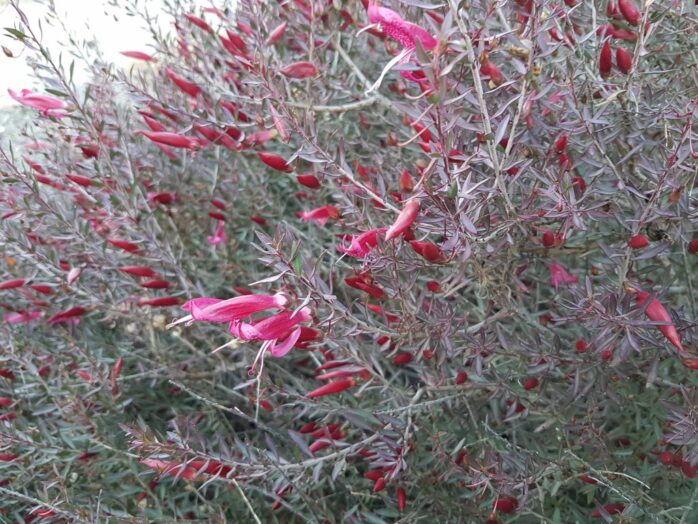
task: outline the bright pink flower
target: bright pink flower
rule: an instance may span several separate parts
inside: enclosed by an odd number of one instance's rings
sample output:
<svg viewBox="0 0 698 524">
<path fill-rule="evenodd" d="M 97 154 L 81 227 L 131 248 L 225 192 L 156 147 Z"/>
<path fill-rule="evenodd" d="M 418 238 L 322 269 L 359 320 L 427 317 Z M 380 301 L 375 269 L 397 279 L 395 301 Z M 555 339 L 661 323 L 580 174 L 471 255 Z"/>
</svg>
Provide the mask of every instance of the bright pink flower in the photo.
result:
<svg viewBox="0 0 698 524">
<path fill-rule="evenodd" d="M 191 314 L 178 320 L 171 325 L 175 325 L 184 322 L 190 323 L 194 321 L 219 322 L 228 322 L 240 320 L 262 311 L 276 308 L 280 309 L 286 306 L 288 302 L 287 297 L 280 293 L 273 295 L 244 295 L 225 300 L 207 297 L 194 299 L 185 303 L 182 308 Z"/>
<path fill-rule="evenodd" d="M 372 1 L 369 5 L 367 12 L 369 21 L 373 24 L 379 24 L 384 32 L 399 43 L 404 48 L 413 50 L 416 45 L 416 41 L 419 41 L 422 47 L 426 50 L 430 50 L 437 46 L 438 42 L 429 32 L 417 25 L 404 20 L 399 14 L 390 9 L 378 6 Z"/>
<path fill-rule="evenodd" d="M 388 230 L 385 238 L 388 240 L 397 237 L 403 233 L 409 228 L 416 218 L 419 212 L 420 204 L 418 200 L 414 199 L 407 202 L 393 224 Z"/>
<path fill-rule="evenodd" d="M 43 316 L 43 312 L 39 311 L 23 311 L 21 312 L 13 312 L 4 314 L 3 318 L 5 323 L 12 324 L 25 324 L 38 319 Z"/>
<path fill-rule="evenodd" d="M 578 281 L 577 277 L 570 274 L 567 271 L 562 265 L 552 261 L 549 265 L 550 277 L 549 282 L 556 290 L 562 285 L 567 285 L 577 283 Z"/>
<path fill-rule="evenodd" d="M 302 331 L 298 324 L 311 319 L 311 310 L 305 307 L 297 312 L 284 311 L 261 320 L 253 324 L 245 323 L 240 321 L 232 322 L 229 327 L 229 332 L 238 339 L 246 341 L 260 340 L 265 342 L 262 346 L 262 351 L 269 350 L 274 357 L 281 357 L 288 353 L 300 338 Z"/>
<path fill-rule="evenodd" d="M 304 222 L 314 221 L 321 226 L 323 226 L 331 219 L 337 219 L 340 215 L 339 211 L 334 205 L 327 205 L 308 211 L 304 211 L 297 214 Z"/>
<path fill-rule="evenodd" d="M 65 116 L 67 104 L 63 101 L 57 98 L 47 95 L 37 94 L 23 88 L 19 94 L 12 89 L 8 89 L 9 95 L 15 100 L 21 104 L 39 110 L 43 116 L 47 116 L 60 117 Z"/>
<path fill-rule="evenodd" d="M 339 252 L 355 258 L 364 258 L 377 244 L 379 234 L 385 233 L 386 228 L 379 228 L 377 229 L 370 230 L 357 236 L 353 236 L 349 247 L 339 246 L 336 247 Z"/>
<path fill-rule="evenodd" d="M 397 13 L 390 9 L 377 6 L 375 0 L 370 0 L 367 12 L 369 20 L 372 24 L 378 24 L 386 34 L 395 40 L 403 47 L 403 51 L 385 67 L 380 77 L 372 87 L 371 90 L 377 89 L 385 75 L 395 63 L 403 64 L 409 62 L 416 46 L 418 40 L 424 50 L 432 50 L 437 46 L 438 42 L 430 33 L 421 27 L 405 20 Z M 424 80 L 420 77 L 421 71 L 414 72 L 410 71 L 402 71 L 401 75 L 408 80 L 423 84 Z"/>
<path fill-rule="evenodd" d="M 227 240 L 227 235 L 225 229 L 225 222 L 218 219 L 215 231 L 213 235 L 207 237 L 207 242 L 211 245 L 216 245 L 221 243 L 225 243 Z"/>
</svg>

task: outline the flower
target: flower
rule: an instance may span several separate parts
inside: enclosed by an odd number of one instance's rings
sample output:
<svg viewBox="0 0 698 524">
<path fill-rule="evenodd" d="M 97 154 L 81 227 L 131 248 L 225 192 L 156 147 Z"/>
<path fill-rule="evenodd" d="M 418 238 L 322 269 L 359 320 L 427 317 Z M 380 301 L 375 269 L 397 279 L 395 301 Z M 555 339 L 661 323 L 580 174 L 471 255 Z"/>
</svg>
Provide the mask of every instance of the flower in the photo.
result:
<svg viewBox="0 0 698 524">
<path fill-rule="evenodd" d="M 420 208 L 420 204 L 418 200 L 414 199 L 406 203 L 393 224 L 388 230 L 385 238 L 388 240 L 397 237 L 406 231 L 416 219 Z"/>
<path fill-rule="evenodd" d="M 561 285 L 565 285 L 577 283 L 578 280 L 577 277 L 570 274 L 567 271 L 562 265 L 552 261 L 549 265 L 550 276 L 549 283 L 557 290 Z"/>
<path fill-rule="evenodd" d="M 433 36 L 420 26 L 404 20 L 400 15 L 391 9 L 378 6 L 372 1 L 369 5 L 367 12 L 369 21 L 373 24 L 379 24 L 384 32 L 399 43 L 404 49 L 414 50 L 417 40 L 425 50 L 431 50 L 439 43 Z"/>
<path fill-rule="evenodd" d="M 217 225 L 215 231 L 213 235 L 207 237 L 207 242 L 211 245 L 215 245 L 226 242 L 227 238 L 227 235 L 225 231 L 225 222 L 221 220 L 217 220 Z"/>
<path fill-rule="evenodd" d="M 248 341 L 263 340 L 262 352 L 269 350 L 274 357 L 280 357 L 286 355 L 293 347 L 299 339 L 302 331 L 298 324 L 311 319 L 311 310 L 305 307 L 296 312 L 284 311 L 258 321 L 252 324 L 239 321 L 230 323 L 229 332 L 239 340 Z"/>
<path fill-rule="evenodd" d="M 390 61 L 385 67 L 379 78 L 368 91 L 370 92 L 376 90 L 389 70 L 395 65 L 409 62 L 415 49 L 417 40 L 424 50 L 432 50 L 437 46 L 438 42 L 430 33 L 421 27 L 405 20 L 397 13 L 390 9 L 378 6 L 375 1 L 371 0 L 368 7 L 367 13 L 370 24 L 379 25 L 386 34 L 398 42 L 403 48 L 402 52 Z M 420 83 L 424 81 L 420 76 L 409 71 L 404 71 L 400 74 L 408 80 Z"/>
<path fill-rule="evenodd" d="M 385 233 L 386 228 L 379 228 L 370 230 L 357 236 L 351 236 L 350 245 L 348 248 L 343 246 L 337 246 L 337 251 L 351 257 L 358 258 L 364 258 L 377 244 L 379 234 Z"/>
<path fill-rule="evenodd" d="M 269 309 L 285 307 L 288 301 L 285 295 L 278 293 L 274 295 L 244 295 L 225 300 L 214 298 L 204 297 L 191 300 L 182 305 L 182 309 L 189 312 L 190 314 L 174 322 L 171 326 L 179 324 L 183 322 L 190 323 L 194 321 L 221 322 L 232 322 L 248 317 L 255 313 Z"/>
<path fill-rule="evenodd" d="M 313 221 L 323 227 L 330 219 L 337 219 L 340 215 L 339 211 L 334 205 L 326 205 L 312 210 L 299 212 L 298 216 L 305 222 Z"/>
<path fill-rule="evenodd" d="M 11 97 L 22 105 L 36 109 L 38 109 L 43 116 L 50 116 L 59 118 L 65 116 L 67 104 L 63 101 L 57 98 L 51 96 L 34 93 L 26 89 L 22 89 L 19 94 L 8 88 L 8 92 Z"/>
</svg>

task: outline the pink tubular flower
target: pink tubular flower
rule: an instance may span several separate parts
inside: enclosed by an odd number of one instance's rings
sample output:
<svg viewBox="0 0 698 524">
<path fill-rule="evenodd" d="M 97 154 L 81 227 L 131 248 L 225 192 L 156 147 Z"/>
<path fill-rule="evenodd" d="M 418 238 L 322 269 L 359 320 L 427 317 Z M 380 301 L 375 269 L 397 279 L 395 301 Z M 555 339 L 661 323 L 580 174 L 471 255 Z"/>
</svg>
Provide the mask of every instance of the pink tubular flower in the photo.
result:
<svg viewBox="0 0 698 524">
<path fill-rule="evenodd" d="M 240 321 L 232 322 L 229 327 L 229 332 L 238 339 L 246 341 L 260 340 L 265 342 L 262 346 L 262 352 L 269 350 L 274 357 L 282 357 L 290 351 L 299 339 L 302 331 L 298 324 L 311 319 L 311 310 L 305 307 L 296 312 L 284 311 L 263 319 L 253 324 L 245 323 Z"/>
<path fill-rule="evenodd" d="M 25 106 L 38 109 L 43 116 L 47 116 L 60 117 L 65 116 L 67 104 L 60 99 L 47 95 L 36 94 L 26 89 L 22 89 L 18 95 L 13 89 L 8 89 L 9 95 L 16 101 Z"/>
<path fill-rule="evenodd" d="M 369 21 L 373 24 L 378 24 L 386 34 L 395 40 L 403 47 L 403 51 L 387 64 L 379 78 L 369 91 L 373 91 L 379 87 L 385 75 L 396 63 L 403 64 L 409 62 L 415 49 L 418 40 L 422 48 L 428 51 L 433 49 L 438 45 L 438 41 L 427 31 L 421 27 L 405 20 L 397 13 L 390 9 L 378 6 L 375 0 L 370 0 L 367 12 Z M 419 78 L 413 72 L 403 71 L 400 75 L 409 80 L 421 83 Z"/>
<path fill-rule="evenodd" d="M 562 265 L 552 261 L 549 265 L 550 277 L 549 282 L 556 290 L 562 285 L 567 285 L 577 283 L 578 280 L 577 277 L 570 274 L 567 271 Z"/>
<path fill-rule="evenodd" d="M 370 230 L 357 236 L 352 236 L 350 246 L 347 248 L 343 246 L 337 246 L 337 251 L 351 257 L 358 258 L 364 258 L 377 245 L 378 239 L 378 235 L 383 233 L 387 230 L 384 228 L 381 228 Z"/>
<path fill-rule="evenodd" d="M 407 202 L 393 224 L 388 230 L 386 234 L 386 240 L 389 240 L 398 236 L 405 232 L 409 228 L 416 218 L 419 211 L 420 205 L 419 200 L 414 199 Z"/>
<path fill-rule="evenodd" d="M 685 351 L 681 343 L 680 337 L 666 308 L 662 305 L 660 301 L 655 298 L 648 300 L 651 296 L 647 292 L 639 290 L 637 292 L 636 301 L 640 306 L 645 308 L 645 314 L 651 321 L 664 322 L 664 325 L 657 326 L 666 339 L 674 345 L 681 352 Z"/>
<path fill-rule="evenodd" d="M 338 209 L 332 205 L 327 205 L 308 211 L 299 212 L 298 215 L 304 222 L 314 221 L 321 226 L 323 226 L 331 219 L 339 218 L 340 214 Z"/>
<path fill-rule="evenodd" d="M 420 26 L 404 20 L 399 14 L 392 10 L 384 7 L 377 6 L 375 2 L 371 0 L 367 12 L 369 21 L 373 24 L 379 24 L 384 32 L 399 43 L 406 49 L 414 50 L 418 40 L 425 50 L 431 50 L 437 46 L 438 42 L 432 35 Z"/>
<path fill-rule="evenodd" d="M 227 235 L 225 229 L 225 222 L 218 219 L 215 231 L 213 235 L 207 237 L 207 242 L 211 245 L 216 245 L 227 242 Z"/>
<path fill-rule="evenodd" d="M 194 299 L 183 304 L 182 308 L 191 314 L 179 319 L 170 325 L 176 325 L 183 322 L 190 323 L 194 321 L 219 322 L 232 322 L 248 317 L 255 313 L 270 309 L 286 307 L 288 301 L 287 297 L 280 293 L 273 295 L 244 295 L 225 300 L 207 297 Z"/>
</svg>

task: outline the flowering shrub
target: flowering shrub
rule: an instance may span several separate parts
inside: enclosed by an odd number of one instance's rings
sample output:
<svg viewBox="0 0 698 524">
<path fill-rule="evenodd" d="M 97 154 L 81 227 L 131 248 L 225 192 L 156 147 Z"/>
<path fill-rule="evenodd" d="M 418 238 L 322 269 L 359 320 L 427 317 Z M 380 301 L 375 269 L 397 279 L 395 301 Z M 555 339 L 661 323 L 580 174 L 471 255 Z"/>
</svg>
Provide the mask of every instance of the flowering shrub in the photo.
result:
<svg viewBox="0 0 698 524">
<path fill-rule="evenodd" d="M 694 370 L 698 368 L 695 286 L 698 243 L 695 61 L 698 19 L 693 3 L 669 0 L 445 2 L 248 2 L 196 11 L 173 2 L 171 36 L 153 30 L 153 49 L 123 51 L 141 65 L 127 72 L 116 71 L 87 48 L 72 51 L 93 69 L 94 81 L 86 87 L 74 85 L 67 53 L 43 47 L 39 28 L 25 17 L 6 36 L 23 43 L 46 87 L 36 92 L 17 85 L 10 95 L 34 114 L 32 125 L 0 153 L 1 337 L 0 387 L 0 509 L 8 521 L 197 520 L 253 522 L 582 522 L 600 520 L 696 522 L 693 479 L 698 471 L 698 437 Z M 137 1 L 123 8 L 136 16 Z"/>
</svg>

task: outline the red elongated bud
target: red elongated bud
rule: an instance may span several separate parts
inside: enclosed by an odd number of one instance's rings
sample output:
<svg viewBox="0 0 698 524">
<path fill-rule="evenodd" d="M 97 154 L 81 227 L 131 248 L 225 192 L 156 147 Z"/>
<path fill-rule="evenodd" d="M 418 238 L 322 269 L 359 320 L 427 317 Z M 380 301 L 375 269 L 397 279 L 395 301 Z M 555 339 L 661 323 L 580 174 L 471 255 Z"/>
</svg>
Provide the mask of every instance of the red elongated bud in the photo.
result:
<svg viewBox="0 0 698 524">
<path fill-rule="evenodd" d="M 406 493 L 403 487 L 398 487 L 396 490 L 396 496 L 398 508 L 398 510 L 403 513 L 406 507 Z"/>
<path fill-rule="evenodd" d="M 41 284 L 32 284 L 34 285 L 30 285 L 30 288 L 39 293 L 48 295 L 53 293 L 54 292 L 53 287 L 47 285 Z"/>
<path fill-rule="evenodd" d="M 141 282 L 140 286 L 144 288 L 151 289 L 166 289 L 170 287 L 170 282 L 160 279 L 152 279 Z"/>
<path fill-rule="evenodd" d="M 363 276 L 351 276 L 345 278 L 345 283 L 351 287 L 361 290 L 367 293 L 374 298 L 381 299 L 385 297 L 384 291 L 380 288 L 372 283 L 370 278 L 366 278 Z"/>
<path fill-rule="evenodd" d="M 564 0 L 564 3 L 569 7 L 574 7 L 576 4 L 576 0 Z"/>
<path fill-rule="evenodd" d="M 139 251 L 138 245 L 129 241 L 117 239 L 106 239 L 107 243 L 115 247 L 131 253 L 134 253 Z"/>
<path fill-rule="evenodd" d="M 568 136 L 565 134 L 563 134 L 555 141 L 554 146 L 555 151 L 559 154 L 561 154 L 565 152 L 567 148 L 568 142 Z"/>
<path fill-rule="evenodd" d="M 210 32 L 212 31 L 211 27 L 202 19 L 198 17 L 193 15 L 185 14 L 184 17 L 190 22 L 194 25 L 205 31 Z"/>
<path fill-rule="evenodd" d="M 636 302 L 643 307 L 645 307 L 645 314 L 650 320 L 664 322 L 669 324 L 657 326 L 667 340 L 682 352 L 684 351 L 680 339 L 680 337 L 675 327 L 669 314 L 662 304 L 655 297 L 648 301 L 649 293 L 642 291 L 637 291 Z"/>
<path fill-rule="evenodd" d="M 495 500 L 493 507 L 494 510 L 505 514 L 509 514 L 514 512 L 518 506 L 518 502 L 516 498 L 510 497 L 502 497 Z"/>
<path fill-rule="evenodd" d="M 492 83 L 498 86 L 502 84 L 504 80 L 504 78 L 501 72 L 497 66 L 488 59 L 480 65 L 480 73 L 486 77 L 488 77 Z"/>
<path fill-rule="evenodd" d="M 157 120 L 147 115 L 142 115 L 145 123 L 149 127 L 151 131 L 158 132 L 162 132 L 166 131 L 166 127 L 161 123 Z"/>
<path fill-rule="evenodd" d="M 616 49 L 616 63 L 620 71 L 625 74 L 629 74 L 632 69 L 632 56 L 624 49 L 620 47 Z"/>
<path fill-rule="evenodd" d="M 421 141 L 428 143 L 433 141 L 433 138 L 430 132 L 423 124 L 419 123 L 413 123 L 412 126 L 417 133 L 420 137 Z"/>
<path fill-rule="evenodd" d="M 523 384 L 523 388 L 528 391 L 537 388 L 539 385 L 539 380 L 534 377 L 530 377 L 525 380 Z"/>
<path fill-rule="evenodd" d="M 50 317 L 47 321 L 49 324 L 53 324 L 60 323 L 85 315 L 86 311 L 83 307 L 75 306 L 70 308 L 63 310 L 57 313 Z"/>
<path fill-rule="evenodd" d="M 303 425 L 298 431 L 302 434 L 306 434 L 311 433 L 317 429 L 317 424 L 314 422 L 308 422 Z"/>
<path fill-rule="evenodd" d="M 439 263 L 445 261 L 442 253 L 438 246 L 428 241 L 418 241 L 414 240 L 410 241 L 410 245 L 413 250 L 428 261 L 434 263 Z"/>
<path fill-rule="evenodd" d="M 639 26 L 641 19 L 641 15 L 639 11 L 635 6 L 632 0 L 618 0 L 618 7 L 621 13 L 628 23 L 634 26 Z"/>
<path fill-rule="evenodd" d="M 191 97 L 196 98 L 200 94 L 201 90 L 197 85 L 183 78 L 175 73 L 170 68 L 166 68 L 165 72 L 169 79 L 183 92 Z"/>
<path fill-rule="evenodd" d="M 412 178 L 408 170 L 404 169 L 401 174 L 399 179 L 399 183 L 400 191 L 405 192 L 409 192 L 413 191 L 414 187 Z"/>
<path fill-rule="evenodd" d="M 431 280 L 433 281 L 428 281 L 426 284 L 427 289 L 431 292 L 433 293 L 437 293 L 441 292 L 441 287 L 439 283 L 440 282 L 435 281 Z"/>
<path fill-rule="evenodd" d="M 467 373 L 465 371 L 461 371 L 457 373 L 455 380 L 456 385 L 461 385 L 467 381 L 468 377 Z"/>
<path fill-rule="evenodd" d="M 406 352 L 399 352 L 393 357 L 392 361 L 394 365 L 400 366 L 409 364 L 413 359 L 413 354 Z"/>
<path fill-rule="evenodd" d="M 698 252 L 698 239 L 693 239 L 688 243 L 687 250 L 690 254 L 697 254 Z"/>
<path fill-rule="evenodd" d="M 577 340 L 575 343 L 575 348 L 577 352 L 582 353 L 587 352 L 585 351 L 589 348 L 588 347 L 587 343 L 583 340 Z"/>
<path fill-rule="evenodd" d="M 0 462 L 10 462 L 15 460 L 19 458 L 19 455 L 12 453 L 0 453 Z"/>
<path fill-rule="evenodd" d="M 603 510 L 610 515 L 619 514 L 623 512 L 626 506 L 622 503 L 610 503 L 603 506 Z M 591 518 L 601 518 L 602 514 L 601 510 L 597 508 L 591 514 Z"/>
<path fill-rule="evenodd" d="M 287 27 L 287 22 L 283 22 L 273 29 L 270 33 L 265 42 L 266 45 L 272 45 L 276 43 L 283 38 L 285 31 Z"/>
<path fill-rule="evenodd" d="M 138 306 L 165 307 L 170 307 L 178 305 L 182 302 L 178 297 L 157 297 L 155 298 L 143 298 L 138 300 L 137 303 Z"/>
<path fill-rule="evenodd" d="M 586 189 L 586 183 L 583 177 L 579 176 L 574 176 L 572 179 L 572 185 L 577 189 L 579 193 L 578 196 L 579 196 L 583 195 Z"/>
<path fill-rule="evenodd" d="M 116 379 L 120 374 L 122 369 L 123 363 L 123 358 L 119 357 L 115 363 L 112 369 L 111 373 L 111 377 L 112 381 Z"/>
<path fill-rule="evenodd" d="M 640 249 L 646 247 L 650 244 L 648 237 L 644 235 L 633 235 L 628 242 L 628 246 L 634 249 Z"/>
<path fill-rule="evenodd" d="M 547 230 L 543 232 L 542 239 L 542 243 L 544 247 L 549 248 L 554 246 L 556 242 L 555 241 L 555 236 L 551 231 Z"/>
<path fill-rule="evenodd" d="M 610 75 L 612 68 L 612 50 L 609 43 L 605 42 L 601 50 L 599 58 L 599 71 L 602 77 L 606 77 Z"/>
<path fill-rule="evenodd" d="M 4 378 L 11 381 L 15 379 L 16 377 L 14 373 L 14 372 L 9 369 L 5 368 L 0 368 L 0 377 Z"/>
<path fill-rule="evenodd" d="M 419 200 L 414 199 L 407 202 L 398 216 L 396 220 L 386 233 L 385 239 L 388 240 L 395 238 L 405 232 L 412 224 L 415 220 L 419 212 L 420 206 Z"/>
<path fill-rule="evenodd" d="M 124 266 L 120 268 L 119 267 L 119 271 L 130 274 L 135 276 L 144 277 L 157 277 L 157 273 L 152 269 L 146 266 Z"/>
<path fill-rule="evenodd" d="M 598 484 L 598 481 L 586 475 L 581 475 L 577 478 L 583 482 L 593 485 Z"/>
<path fill-rule="evenodd" d="M 673 465 L 674 460 L 674 456 L 671 452 L 665 451 L 659 454 L 659 460 L 663 465 L 668 466 Z"/>
<path fill-rule="evenodd" d="M 21 278 L 19 279 L 14 279 L 0 282 L 0 290 L 7 290 L 22 287 L 27 283 L 26 279 Z"/>
<path fill-rule="evenodd" d="M 79 175 L 71 174 L 67 174 L 66 177 L 73 182 L 83 187 L 90 187 L 92 184 L 92 179 Z"/>
<path fill-rule="evenodd" d="M 316 389 L 311 391 L 305 395 L 309 398 L 317 398 L 329 395 L 332 395 L 340 393 L 355 386 L 357 382 L 352 378 L 347 378 L 326 384 Z"/>
<path fill-rule="evenodd" d="M 154 57 L 144 52 L 138 51 L 121 51 L 120 54 L 129 58 L 144 61 L 150 62 L 155 60 Z"/>
<path fill-rule="evenodd" d="M 377 493 L 383 490 L 385 486 L 385 478 L 382 476 L 377 479 L 376 480 L 373 487 L 373 493 Z"/>
<path fill-rule="evenodd" d="M 155 143 L 177 148 L 182 148 L 194 150 L 200 149 L 201 145 L 199 141 L 193 138 L 170 132 L 142 131 L 138 131 L 137 134 L 140 134 L 146 137 Z"/>
<path fill-rule="evenodd" d="M 304 61 L 300 61 L 288 65 L 282 68 L 279 72 L 288 78 L 297 79 L 303 79 L 312 77 L 317 75 L 319 71 L 315 65 L 310 62 Z"/>
<path fill-rule="evenodd" d="M 268 166 L 276 170 L 288 173 L 293 171 L 293 167 L 288 165 L 285 159 L 275 154 L 262 151 L 261 150 L 258 154 L 259 159 Z"/>
<path fill-rule="evenodd" d="M 9 407 L 12 403 L 12 399 L 8 397 L 0 397 L 0 408 L 5 408 Z"/>
<path fill-rule="evenodd" d="M 209 211 L 208 216 L 216 220 L 222 221 L 226 221 L 226 216 L 221 213 L 214 211 Z"/>
<path fill-rule="evenodd" d="M 300 175 L 297 175 L 296 178 L 299 184 L 312 189 L 317 189 L 321 187 L 321 183 L 317 177 L 311 174 L 304 174 Z"/>
<path fill-rule="evenodd" d="M 171 204 L 177 200 L 177 194 L 172 192 L 147 192 L 147 200 L 152 203 L 156 203 L 160 204 L 165 205 Z"/>
<path fill-rule="evenodd" d="M 223 201 L 214 198 L 214 199 L 211 200 L 211 204 L 215 207 L 221 210 L 225 210 L 226 209 L 226 205 Z"/>
<path fill-rule="evenodd" d="M 310 444 L 309 448 L 312 453 L 315 453 L 330 446 L 332 442 L 331 440 L 327 439 L 320 439 Z"/>
</svg>

